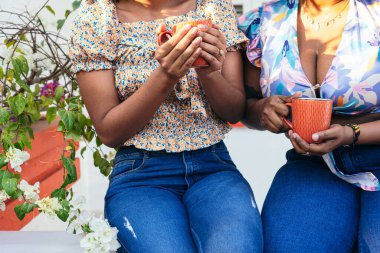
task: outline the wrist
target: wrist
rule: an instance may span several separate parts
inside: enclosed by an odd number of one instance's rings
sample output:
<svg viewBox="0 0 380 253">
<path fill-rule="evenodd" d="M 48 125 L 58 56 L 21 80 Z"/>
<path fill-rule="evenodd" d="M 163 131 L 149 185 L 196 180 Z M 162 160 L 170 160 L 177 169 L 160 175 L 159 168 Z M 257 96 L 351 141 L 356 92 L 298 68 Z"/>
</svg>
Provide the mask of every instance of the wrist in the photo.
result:
<svg viewBox="0 0 380 253">
<path fill-rule="evenodd" d="M 344 125 L 343 127 L 344 131 L 344 139 L 342 145 L 345 146 L 350 146 L 353 142 L 353 138 L 354 134 L 353 129 L 349 126 L 348 125 Z"/>
<path fill-rule="evenodd" d="M 168 86 L 172 86 L 176 83 L 178 82 L 179 78 L 175 76 L 171 75 L 164 69 L 160 66 L 156 69 L 155 74 L 156 72 L 156 77 L 159 81 L 159 82 L 164 84 Z"/>
</svg>

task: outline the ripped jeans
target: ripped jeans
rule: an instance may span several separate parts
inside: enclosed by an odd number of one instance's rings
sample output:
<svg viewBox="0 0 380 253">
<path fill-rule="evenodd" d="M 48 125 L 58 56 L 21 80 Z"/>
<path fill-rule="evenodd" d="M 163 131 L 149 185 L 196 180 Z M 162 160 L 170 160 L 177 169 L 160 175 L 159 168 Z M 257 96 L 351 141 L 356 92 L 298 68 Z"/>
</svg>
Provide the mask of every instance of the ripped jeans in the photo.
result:
<svg viewBox="0 0 380 253">
<path fill-rule="evenodd" d="M 177 153 L 168 153 L 164 151 L 147 151 L 131 147 L 120 148 L 115 158 L 114 169 L 110 176 L 110 182 L 105 201 L 105 214 L 111 225 L 119 228 L 118 239 L 123 247 L 117 252 L 142 253 L 192 253 L 196 252 L 217 253 L 259 253 L 263 251 L 263 241 L 261 220 L 251 188 L 247 182 L 235 167 L 223 142 L 204 149 Z"/>
</svg>

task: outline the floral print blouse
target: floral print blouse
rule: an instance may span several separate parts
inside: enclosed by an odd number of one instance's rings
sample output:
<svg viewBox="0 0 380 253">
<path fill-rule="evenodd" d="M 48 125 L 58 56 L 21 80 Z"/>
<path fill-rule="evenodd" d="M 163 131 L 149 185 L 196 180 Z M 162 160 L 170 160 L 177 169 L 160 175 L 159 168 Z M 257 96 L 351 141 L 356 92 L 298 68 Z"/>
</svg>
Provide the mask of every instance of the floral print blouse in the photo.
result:
<svg viewBox="0 0 380 253">
<path fill-rule="evenodd" d="M 340 44 L 337 50 L 336 55 L 329 70 L 320 87 L 320 97 L 332 99 L 334 103 L 334 113 L 348 115 L 368 113 L 380 113 L 380 0 L 350 0 L 348 16 Z M 272 95 L 289 95 L 299 91 L 303 92 L 303 97 L 316 97 L 315 93 L 310 82 L 302 69 L 297 41 L 297 20 L 299 0 L 275 0 L 245 14 L 239 20 L 239 27 L 250 40 L 247 50 L 247 57 L 254 66 L 261 68 L 260 86 L 264 97 L 268 97 Z M 345 175 L 337 169 L 331 152 L 323 157 L 333 173 L 345 180 L 367 190 L 380 190 L 379 180 L 371 173 L 361 173 L 354 175 Z"/>
<path fill-rule="evenodd" d="M 151 74 L 160 65 L 154 58 L 154 53 L 157 47 L 156 27 L 165 22 L 167 29 L 172 29 L 173 25 L 179 22 L 209 18 L 220 27 L 227 39 L 227 51 L 239 50 L 248 41 L 242 32 L 237 29 L 236 13 L 230 0 L 197 0 L 196 8 L 183 15 L 150 21 L 143 21 L 128 23 L 122 23 L 117 19 L 116 8 L 112 0 L 83 0 L 78 15 L 75 20 L 70 42 L 70 57 L 73 63 L 72 72 L 113 69 L 115 77 L 115 85 L 121 102 L 129 97 L 145 83 Z M 171 93 L 157 111 L 148 124 L 131 138 L 125 142 L 126 146 L 133 145 L 138 148 L 149 150 L 165 150 L 169 152 L 177 152 L 200 149 L 214 144 L 222 140 L 224 136 L 230 129 L 229 125 L 218 117 L 211 108 L 206 98 L 194 68 L 190 70 L 176 85 Z"/>
</svg>

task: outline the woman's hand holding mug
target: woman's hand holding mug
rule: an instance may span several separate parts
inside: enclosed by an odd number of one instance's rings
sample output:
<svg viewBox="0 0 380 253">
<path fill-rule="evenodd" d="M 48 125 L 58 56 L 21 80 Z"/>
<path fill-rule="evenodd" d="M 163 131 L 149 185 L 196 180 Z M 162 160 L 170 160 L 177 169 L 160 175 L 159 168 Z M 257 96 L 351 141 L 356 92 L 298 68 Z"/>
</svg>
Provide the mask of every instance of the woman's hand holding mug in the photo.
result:
<svg viewBox="0 0 380 253">
<path fill-rule="evenodd" d="M 199 29 L 190 25 L 186 25 L 183 29 L 176 33 L 160 46 L 159 46 L 155 52 L 155 59 L 160 63 L 160 67 L 163 72 L 171 79 L 176 81 L 185 75 L 189 70 L 194 62 L 200 55 L 202 51 L 201 45 L 202 41 L 202 37 L 199 36 Z M 157 34 L 164 32 L 166 29 L 164 24 L 161 24 L 157 30 Z"/>
</svg>

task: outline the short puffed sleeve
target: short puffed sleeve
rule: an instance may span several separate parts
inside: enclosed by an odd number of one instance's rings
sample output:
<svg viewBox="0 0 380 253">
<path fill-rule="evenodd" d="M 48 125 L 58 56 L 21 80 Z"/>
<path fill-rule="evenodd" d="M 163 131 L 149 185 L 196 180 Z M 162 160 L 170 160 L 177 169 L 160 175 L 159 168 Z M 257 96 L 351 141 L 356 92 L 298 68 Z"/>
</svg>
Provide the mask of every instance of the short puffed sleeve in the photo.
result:
<svg viewBox="0 0 380 253">
<path fill-rule="evenodd" d="M 227 47 L 227 51 L 234 51 L 238 50 L 243 49 L 248 45 L 248 40 L 242 32 L 238 29 L 237 22 L 237 16 L 236 11 L 231 1 L 232 0 L 204 0 L 203 8 L 206 16 L 211 18 L 214 24 L 215 24 L 219 27 L 221 31 L 226 37 Z"/>
<path fill-rule="evenodd" d="M 87 71 L 113 69 L 113 63 L 117 54 L 117 48 L 120 42 L 120 29 L 118 29 L 118 23 L 114 15 L 113 8 L 111 0 L 83 0 L 79 12 L 74 21 L 69 43 L 69 54 L 72 64 L 71 70 L 75 73 L 82 71 Z"/>
<path fill-rule="evenodd" d="M 239 18 L 239 25 L 238 23 L 239 28 L 249 39 L 249 44 L 246 51 L 248 60 L 256 67 L 261 67 L 262 45 L 261 37 L 260 32 L 261 20 L 261 16 L 263 8 L 261 7 L 248 12 Z"/>
</svg>

